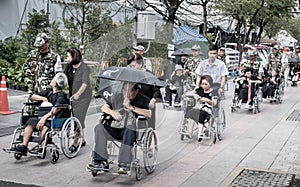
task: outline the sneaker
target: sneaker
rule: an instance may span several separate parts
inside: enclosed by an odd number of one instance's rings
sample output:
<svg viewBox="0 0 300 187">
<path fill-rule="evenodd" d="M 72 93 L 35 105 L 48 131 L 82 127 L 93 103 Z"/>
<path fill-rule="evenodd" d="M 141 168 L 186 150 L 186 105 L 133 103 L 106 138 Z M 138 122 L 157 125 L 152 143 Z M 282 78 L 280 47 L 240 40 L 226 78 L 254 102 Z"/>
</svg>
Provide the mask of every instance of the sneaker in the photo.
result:
<svg viewBox="0 0 300 187">
<path fill-rule="evenodd" d="M 93 170 L 102 171 L 109 172 L 109 163 L 108 165 L 107 161 L 95 161 L 92 163 L 88 164 L 88 168 Z"/>
<path fill-rule="evenodd" d="M 130 167 L 128 166 L 121 165 L 120 167 L 119 165 L 118 174 L 125 174 L 129 175 L 130 173 Z"/>
<path fill-rule="evenodd" d="M 25 155 L 27 155 L 28 150 L 27 146 L 23 145 L 17 145 L 15 148 L 16 151 L 21 153 Z"/>
</svg>

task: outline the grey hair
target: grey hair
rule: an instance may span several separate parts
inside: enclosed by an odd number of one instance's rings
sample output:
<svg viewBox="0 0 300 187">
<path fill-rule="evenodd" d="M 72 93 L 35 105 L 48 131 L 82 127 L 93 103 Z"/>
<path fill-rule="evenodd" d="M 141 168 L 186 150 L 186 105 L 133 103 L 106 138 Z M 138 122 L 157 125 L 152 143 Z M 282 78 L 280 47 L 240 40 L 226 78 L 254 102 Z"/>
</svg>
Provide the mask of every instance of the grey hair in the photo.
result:
<svg viewBox="0 0 300 187">
<path fill-rule="evenodd" d="M 59 72 L 61 73 L 57 73 L 54 77 L 53 80 L 55 81 L 57 85 L 60 90 L 64 89 L 67 85 L 68 81 L 67 76 L 63 73 Z"/>
</svg>

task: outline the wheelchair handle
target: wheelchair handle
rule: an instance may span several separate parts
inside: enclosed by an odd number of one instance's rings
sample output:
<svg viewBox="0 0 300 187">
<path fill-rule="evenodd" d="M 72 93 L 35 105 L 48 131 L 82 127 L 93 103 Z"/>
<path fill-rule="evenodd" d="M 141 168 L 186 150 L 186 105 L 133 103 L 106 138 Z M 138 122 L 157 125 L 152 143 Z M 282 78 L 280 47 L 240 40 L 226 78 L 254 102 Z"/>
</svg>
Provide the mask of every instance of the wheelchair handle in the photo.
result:
<svg viewBox="0 0 300 187">
<path fill-rule="evenodd" d="M 22 104 L 25 104 L 23 105 L 30 106 L 37 106 L 41 103 L 39 102 L 26 102 Z"/>
</svg>

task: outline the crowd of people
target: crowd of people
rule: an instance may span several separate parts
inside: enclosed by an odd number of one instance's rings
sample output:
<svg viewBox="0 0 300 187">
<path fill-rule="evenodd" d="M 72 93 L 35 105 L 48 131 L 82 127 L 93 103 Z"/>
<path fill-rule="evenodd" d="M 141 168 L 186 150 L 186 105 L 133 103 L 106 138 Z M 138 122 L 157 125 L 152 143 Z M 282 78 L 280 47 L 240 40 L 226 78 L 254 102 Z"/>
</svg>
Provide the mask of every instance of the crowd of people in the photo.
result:
<svg viewBox="0 0 300 187">
<path fill-rule="evenodd" d="M 131 150 L 136 137 L 133 121 L 127 115 L 132 114 L 135 119 L 140 114 L 146 117 L 151 128 L 155 129 L 155 103 L 162 101 L 171 106 L 173 102 L 172 94 L 175 94 L 174 105 L 180 106 L 183 96 L 187 91 L 191 91 L 196 101 L 201 103 L 206 107 L 198 108 L 190 108 L 185 115 L 189 122 L 187 138 L 192 138 L 192 120 L 198 124 L 198 141 L 203 137 L 203 123 L 212 113 L 212 97 L 224 92 L 224 88 L 229 76 L 226 60 L 226 48 L 218 48 L 214 45 L 209 47 L 207 59 L 201 59 L 201 48 L 198 44 L 191 46 L 192 56 L 183 54 L 176 64 L 175 69 L 167 84 L 163 98 L 160 88 L 152 85 L 124 83 L 120 94 L 113 98 L 118 100 L 118 105 L 113 105 L 113 101 L 109 100 L 100 108 L 103 113 L 102 120 L 94 128 L 94 146 L 92 154 L 92 161 L 87 167 L 104 171 L 109 171 L 107 147 L 107 140 L 113 139 L 122 142 L 119 152 L 119 174 L 127 174 L 130 169 L 132 158 Z M 80 50 L 74 47 L 66 50 L 67 62 L 66 68 L 62 66 L 60 56 L 49 49 L 50 39 L 44 32 L 37 35 L 34 45 L 38 48 L 30 52 L 24 66 L 24 71 L 26 75 L 32 78 L 32 84 L 29 89 L 30 100 L 49 102 L 53 105 L 58 104 L 69 104 L 68 98 L 72 98 L 72 110 L 75 117 L 79 119 L 82 127 L 82 140 L 81 147 L 87 145 L 84 134 L 86 114 L 92 98 L 92 91 L 89 67 L 85 64 Z M 287 56 L 279 51 L 279 46 L 275 45 L 268 57 L 268 65 L 257 60 L 257 51 L 253 50 L 246 53 L 245 59 L 241 61 L 238 77 L 233 80 L 240 86 L 235 89 L 239 100 L 238 107 L 241 107 L 242 103 L 246 103 L 246 108 L 251 109 L 256 86 L 262 86 L 263 98 L 273 98 L 275 89 L 278 85 L 283 83 L 286 77 L 285 70 L 289 69 L 288 77 L 291 77 L 292 86 L 296 86 L 299 79 L 300 68 L 298 64 L 300 57 L 300 46 L 296 47 L 294 51 Z M 41 115 L 36 119 L 30 118 L 26 124 L 23 141 L 16 149 L 26 155 L 30 137 L 34 129 L 41 131 L 41 138 L 49 128 L 49 122 L 50 112 Z M 127 61 L 128 68 L 133 68 L 143 71 L 152 73 L 151 61 L 142 56 L 146 50 L 142 45 L 133 47 L 133 53 L 128 56 Z M 68 150 L 73 153 L 79 146 L 79 142 L 75 140 Z M 69 115 L 66 111 L 58 109 L 53 114 L 65 117 Z M 42 140 L 37 151 L 46 145 Z M 289 64 L 290 59 L 298 59 Z M 213 85 L 218 85 L 217 89 L 213 89 Z M 68 95 L 64 91 L 68 86 Z"/>
</svg>

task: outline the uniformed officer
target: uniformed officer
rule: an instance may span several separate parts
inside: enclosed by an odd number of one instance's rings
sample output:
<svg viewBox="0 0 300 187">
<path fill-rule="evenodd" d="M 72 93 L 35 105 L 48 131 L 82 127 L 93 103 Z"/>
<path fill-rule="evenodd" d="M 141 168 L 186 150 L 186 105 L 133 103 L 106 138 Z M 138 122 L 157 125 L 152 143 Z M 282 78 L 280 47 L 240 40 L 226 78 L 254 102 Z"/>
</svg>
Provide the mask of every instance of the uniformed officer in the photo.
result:
<svg viewBox="0 0 300 187">
<path fill-rule="evenodd" d="M 187 60 L 184 66 L 185 74 L 187 77 L 188 75 L 188 80 L 191 85 L 195 85 L 196 81 L 196 74 L 194 73 L 197 68 L 199 63 L 200 63 L 201 59 L 200 57 L 201 53 L 201 49 L 200 45 L 196 44 L 194 45 L 193 45 L 191 49 L 192 51 L 192 57 L 187 59 Z"/>
<path fill-rule="evenodd" d="M 256 60 L 257 54 L 256 52 L 252 50 L 252 51 L 249 52 L 249 59 L 245 61 L 241 64 L 242 68 L 241 73 L 244 74 L 246 69 L 249 67 L 251 67 L 253 70 L 253 75 L 257 77 L 260 77 L 263 72 L 263 70 L 261 66 L 261 63 L 260 62 Z"/>
<path fill-rule="evenodd" d="M 49 41 L 50 39 L 47 34 L 43 33 L 39 33 L 36 38 L 34 45 L 37 49 L 32 50 L 29 54 L 23 66 L 24 71 L 26 76 L 28 76 L 32 78 L 32 83 L 29 88 L 29 94 L 31 95 L 46 89 L 50 84 L 51 81 L 57 72 L 61 72 L 62 71 L 62 67 L 61 60 L 60 56 L 52 51 L 49 47 Z"/>
<path fill-rule="evenodd" d="M 277 45 L 276 44 L 273 48 L 272 54 L 271 52 L 268 58 L 269 60 L 269 62 L 267 68 L 268 72 L 269 71 L 273 69 L 275 70 L 282 75 L 283 73 L 283 69 L 281 59 L 282 59 L 282 55 L 279 52 L 279 46 Z"/>
</svg>

